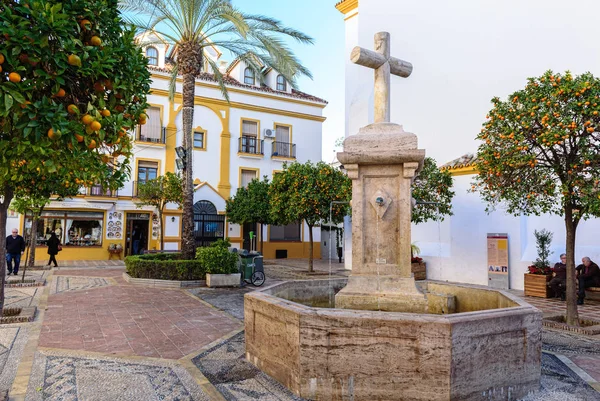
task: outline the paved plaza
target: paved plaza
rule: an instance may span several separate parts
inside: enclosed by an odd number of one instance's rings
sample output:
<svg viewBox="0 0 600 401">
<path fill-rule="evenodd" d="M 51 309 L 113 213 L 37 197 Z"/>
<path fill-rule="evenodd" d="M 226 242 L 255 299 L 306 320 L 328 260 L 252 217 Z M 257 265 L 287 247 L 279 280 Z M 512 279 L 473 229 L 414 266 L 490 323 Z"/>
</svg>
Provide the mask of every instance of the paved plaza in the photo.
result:
<svg viewBox="0 0 600 401">
<path fill-rule="evenodd" d="M 252 285 L 237 289 L 212 289 L 204 287 L 186 290 L 162 289 L 134 286 L 122 280 L 123 264 L 111 263 L 66 264 L 51 271 L 38 270 L 28 272 L 27 277 L 47 282 L 45 286 L 37 287 L 7 288 L 7 303 L 16 306 L 38 306 L 38 313 L 34 323 L 0 325 L 0 401 L 4 392 L 10 389 L 10 401 L 70 400 L 74 401 L 135 400 L 300 400 L 277 382 L 246 361 L 243 325 L 243 298 L 245 293 L 256 290 Z M 553 400 L 600 401 L 600 338 L 551 329 L 543 329 L 542 389 L 524 401 Z M 305 259 L 266 262 L 267 285 L 292 279 L 321 279 L 329 275 L 329 263 L 323 260 L 315 264 L 316 273 L 306 274 Z M 525 298 L 548 315 L 564 310 L 564 303 L 554 299 Z M 582 318 L 592 319 L 600 317 L 600 303 L 591 301 L 579 309 Z M 338 264 L 331 277 L 345 277 L 345 273 Z"/>
</svg>

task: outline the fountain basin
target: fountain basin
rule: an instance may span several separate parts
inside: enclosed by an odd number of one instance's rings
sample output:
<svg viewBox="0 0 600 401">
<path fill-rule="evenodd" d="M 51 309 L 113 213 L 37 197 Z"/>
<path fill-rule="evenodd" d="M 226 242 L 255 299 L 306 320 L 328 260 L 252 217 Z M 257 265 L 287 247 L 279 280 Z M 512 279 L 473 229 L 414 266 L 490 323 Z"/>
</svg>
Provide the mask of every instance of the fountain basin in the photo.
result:
<svg viewBox="0 0 600 401">
<path fill-rule="evenodd" d="M 335 293 L 345 286 L 345 279 L 287 282 L 245 295 L 246 359 L 280 382 L 297 395 L 308 399 L 331 400 L 516 400 L 539 388 L 540 373 L 542 312 L 506 292 L 464 285 L 432 282 L 420 282 L 421 288 L 427 292 L 454 296 L 456 313 L 445 315 L 371 311 L 327 308 Z"/>
</svg>

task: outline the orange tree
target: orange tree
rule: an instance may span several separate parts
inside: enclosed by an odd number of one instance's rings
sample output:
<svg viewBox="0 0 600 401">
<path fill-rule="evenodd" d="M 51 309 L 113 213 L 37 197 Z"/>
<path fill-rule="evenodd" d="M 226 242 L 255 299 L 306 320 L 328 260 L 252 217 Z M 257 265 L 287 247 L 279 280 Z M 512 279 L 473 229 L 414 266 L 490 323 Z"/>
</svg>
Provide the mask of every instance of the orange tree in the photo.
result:
<svg viewBox="0 0 600 401">
<path fill-rule="evenodd" d="M 270 184 L 268 178 L 265 176 L 262 181 L 257 179 L 252 180 L 248 185 L 247 188 L 243 187 L 238 188 L 234 197 L 227 200 L 226 205 L 226 213 L 229 221 L 236 224 L 242 224 L 246 223 L 261 224 L 260 228 L 261 254 L 263 251 L 263 237 L 262 233 L 264 224 L 271 224 L 270 204 L 269 193 Z"/>
<path fill-rule="evenodd" d="M 417 204 L 412 210 L 411 219 L 412 223 L 417 224 L 429 221 L 443 221 L 446 216 L 452 215 L 452 199 L 455 194 L 452 190 L 453 181 L 450 172 L 446 170 L 442 171 L 437 167 L 435 159 L 428 157 L 424 159 L 423 166 L 415 178 L 411 186 L 412 197 L 416 200 Z"/>
<path fill-rule="evenodd" d="M 492 99 L 493 106 L 481 131 L 477 138 L 483 141 L 478 150 L 476 166 L 480 170 L 472 190 L 478 190 L 489 205 L 488 210 L 499 204 L 509 213 L 516 215 L 550 213 L 564 217 L 566 233 L 567 273 L 567 323 L 578 326 L 578 316 L 575 298 L 575 250 L 576 230 L 580 220 L 594 216 L 600 216 L 600 197 L 598 189 L 600 178 L 600 81 L 589 73 L 574 77 L 568 72 L 559 75 L 549 71 L 539 78 L 530 78 L 525 88 L 512 94 L 504 101 L 497 98 Z"/>
<path fill-rule="evenodd" d="M 127 130 L 145 121 L 146 95 L 150 81 L 145 58 L 133 41 L 133 30 L 124 27 L 120 18 L 116 0 L 69 0 L 63 1 L 41 0 L 0 0 L 0 233 L 6 232 L 7 209 L 15 193 L 29 193 L 43 186 L 43 176 L 66 188 L 99 184 L 112 189 L 120 187 L 129 172 L 128 162 L 131 155 L 131 145 Z M 3 287 L 6 266 L 0 263 L 0 312 L 4 301 Z M 5 257 L 5 242 L 0 240 L 0 260 Z"/>
<path fill-rule="evenodd" d="M 269 191 L 272 224 L 285 225 L 296 222 L 306 222 L 309 230 L 309 271 L 313 272 L 313 227 L 318 224 L 330 221 L 330 208 L 333 202 L 349 202 L 351 198 L 351 181 L 344 173 L 323 162 L 313 164 L 309 162 L 302 164 L 296 162 L 289 165 L 284 164 L 284 171 L 274 175 Z M 333 203 L 331 224 L 339 224 L 348 213 L 349 209 L 349 203 Z"/>
</svg>

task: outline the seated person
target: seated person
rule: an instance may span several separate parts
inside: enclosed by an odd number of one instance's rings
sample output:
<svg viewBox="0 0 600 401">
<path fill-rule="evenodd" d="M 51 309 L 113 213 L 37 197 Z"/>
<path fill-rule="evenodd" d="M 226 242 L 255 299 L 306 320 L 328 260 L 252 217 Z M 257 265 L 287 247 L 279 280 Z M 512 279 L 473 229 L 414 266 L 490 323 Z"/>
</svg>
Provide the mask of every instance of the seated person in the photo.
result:
<svg viewBox="0 0 600 401">
<path fill-rule="evenodd" d="M 578 296 L 577 305 L 583 305 L 585 296 L 585 289 L 591 287 L 600 286 L 600 269 L 596 263 L 592 262 L 589 257 L 585 257 L 581 259 L 583 263 L 577 267 L 577 275 L 579 287 L 578 290 Z"/>
<path fill-rule="evenodd" d="M 567 270 L 566 263 L 566 254 L 560 254 L 560 262 L 556 263 L 552 270 L 553 274 L 553 278 L 548 282 L 548 286 L 552 289 L 554 298 L 558 298 L 565 299 L 565 291 Z"/>
</svg>

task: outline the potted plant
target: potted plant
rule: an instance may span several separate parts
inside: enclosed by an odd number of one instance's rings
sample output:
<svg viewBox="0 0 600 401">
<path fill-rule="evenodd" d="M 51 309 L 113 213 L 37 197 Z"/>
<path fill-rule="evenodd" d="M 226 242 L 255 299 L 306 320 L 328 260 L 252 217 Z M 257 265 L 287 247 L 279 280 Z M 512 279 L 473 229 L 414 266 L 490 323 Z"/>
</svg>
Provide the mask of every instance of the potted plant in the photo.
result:
<svg viewBox="0 0 600 401">
<path fill-rule="evenodd" d="M 413 274 L 415 280 L 426 280 L 426 265 L 422 258 L 418 257 L 420 252 L 420 248 L 415 244 L 411 244 L 411 271 Z"/>
<path fill-rule="evenodd" d="M 229 251 L 230 242 L 227 240 L 219 240 L 209 247 L 198 248 L 197 253 L 197 258 L 206 270 L 206 283 L 208 287 L 240 287 L 241 275 L 239 271 L 239 259 L 237 254 Z"/>
<path fill-rule="evenodd" d="M 108 246 L 109 258 L 113 255 L 118 255 L 120 259 L 123 248 L 121 244 L 115 244 L 113 243 Z"/>
<path fill-rule="evenodd" d="M 547 284 L 550 280 L 552 271 L 550 266 L 549 257 L 552 253 L 550 249 L 553 233 L 544 229 L 540 231 L 535 230 L 534 235 L 536 239 L 536 244 L 538 255 L 538 257 L 534 263 L 528 267 L 528 272 L 524 274 L 524 292 L 526 296 L 540 297 L 545 298 L 551 297 L 550 290 Z"/>
</svg>

